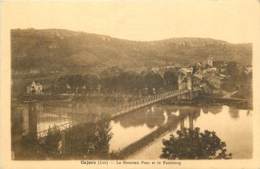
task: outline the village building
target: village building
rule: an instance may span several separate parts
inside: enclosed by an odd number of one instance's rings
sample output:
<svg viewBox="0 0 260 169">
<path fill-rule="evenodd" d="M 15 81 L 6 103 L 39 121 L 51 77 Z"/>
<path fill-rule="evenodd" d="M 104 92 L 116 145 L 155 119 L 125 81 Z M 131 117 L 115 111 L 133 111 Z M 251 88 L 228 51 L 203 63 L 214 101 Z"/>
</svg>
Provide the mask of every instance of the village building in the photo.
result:
<svg viewBox="0 0 260 169">
<path fill-rule="evenodd" d="M 218 92 L 220 89 L 221 91 L 222 85 L 226 79 L 226 76 L 220 73 L 215 69 L 212 68 L 204 72 L 203 76 L 205 81 L 206 81 L 208 85 L 212 87 L 215 90 L 212 90 Z"/>
<path fill-rule="evenodd" d="M 247 74 L 253 73 L 252 72 L 252 66 L 248 65 L 245 67 L 245 71 L 243 71 Z"/>
<path fill-rule="evenodd" d="M 66 84 L 65 87 L 65 93 L 70 93 L 72 91 L 72 87 L 68 84 Z"/>
<path fill-rule="evenodd" d="M 182 68 L 179 70 L 178 77 L 178 89 L 181 90 L 192 90 L 192 75 L 193 69 L 191 68 Z"/>
<path fill-rule="evenodd" d="M 203 76 L 200 72 L 196 72 L 198 73 L 193 74 L 192 79 L 192 84 L 193 88 L 200 88 L 202 83 L 203 83 Z"/>
<path fill-rule="evenodd" d="M 210 67 L 202 69 L 198 69 L 196 66 L 195 69 L 193 67 L 189 67 L 187 68 L 183 68 L 179 69 L 178 76 L 178 89 L 181 90 L 191 90 L 199 88 L 203 88 L 204 91 L 208 93 L 212 93 L 212 92 L 216 93 L 221 92 L 221 89 L 224 82 L 227 78 L 225 75 L 220 73 L 216 67 Z"/>
<path fill-rule="evenodd" d="M 26 91 L 27 94 L 37 94 L 35 95 L 43 94 L 43 85 L 38 82 L 33 81 L 30 85 L 27 86 Z"/>
<path fill-rule="evenodd" d="M 210 56 L 207 61 L 207 65 L 210 67 L 213 67 L 214 60 L 212 56 Z"/>
<path fill-rule="evenodd" d="M 223 78 L 222 77 L 213 75 L 214 76 L 211 75 L 209 76 L 206 77 L 206 78 L 210 85 L 214 87 L 216 89 L 221 89 L 222 82 Z"/>
</svg>

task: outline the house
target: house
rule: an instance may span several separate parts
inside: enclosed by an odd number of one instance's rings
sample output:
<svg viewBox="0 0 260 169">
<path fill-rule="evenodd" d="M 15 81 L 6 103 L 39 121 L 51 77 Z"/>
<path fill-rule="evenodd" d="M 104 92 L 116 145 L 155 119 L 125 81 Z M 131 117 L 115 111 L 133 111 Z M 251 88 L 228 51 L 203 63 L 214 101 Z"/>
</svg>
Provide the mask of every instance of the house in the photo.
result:
<svg viewBox="0 0 260 169">
<path fill-rule="evenodd" d="M 211 94 L 213 93 L 213 90 L 215 90 L 214 86 L 211 85 L 207 82 L 209 81 L 203 80 L 201 84 L 200 85 L 201 90 L 202 89 L 204 93 Z"/>
<path fill-rule="evenodd" d="M 65 93 L 71 93 L 72 91 L 72 87 L 68 84 L 66 84 L 65 87 Z"/>
<path fill-rule="evenodd" d="M 38 82 L 33 81 L 31 84 L 26 87 L 26 93 L 29 94 L 37 94 L 35 95 L 43 94 L 43 85 Z"/>
<path fill-rule="evenodd" d="M 181 90 L 192 90 L 192 75 L 193 69 L 191 68 L 182 68 L 179 70 L 178 77 L 178 89 Z"/>
<path fill-rule="evenodd" d="M 210 67 L 213 67 L 213 61 L 214 63 L 213 57 L 210 56 L 207 61 L 207 65 Z"/>
<path fill-rule="evenodd" d="M 226 78 L 226 76 L 222 74 L 221 74 L 216 71 L 212 69 L 208 71 L 205 71 L 203 75 L 205 80 L 209 83 L 207 84 L 209 84 L 217 90 L 220 90 L 222 86 L 223 82 Z"/>
<path fill-rule="evenodd" d="M 243 71 L 247 74 L 253 73 L 252 72 L 252 66 L 247 65 L 245 68 L 245 71 Z"/>
<path fill-rule="evenodd" d="M 192 80 L 192 87 L 195 88 L 200 88 L 202 83 L 203 83 L 203 78 L 204 80 L 202 73 L 198 72 L 194 74 L 193 73 Z"/>
<path fill-rule="evenodd" d="M 66 84 L 66 89 L 70 90 L 71 88 L 72 87 L 68 84 Z"/>
</svg>

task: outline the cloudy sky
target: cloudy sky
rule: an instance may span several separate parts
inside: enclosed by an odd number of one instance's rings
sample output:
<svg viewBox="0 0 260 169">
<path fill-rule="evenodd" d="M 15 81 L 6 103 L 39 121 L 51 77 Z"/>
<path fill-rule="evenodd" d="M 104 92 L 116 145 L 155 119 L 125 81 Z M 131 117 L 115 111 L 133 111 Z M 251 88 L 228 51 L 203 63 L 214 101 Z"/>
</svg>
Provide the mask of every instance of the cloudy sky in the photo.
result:
<svg viewBox="0 0 260 169">
<path fill-rule="evenodd" d="M 71 1 L 66 1 L 45 2 L 35 1 L 20 1 L 3 3 L 5 14 L 4 18 L 10 28 L 59 28 L 85 32 L 103 34 L 125 39 L 146 41 L 149 40 L 157 40 L 175 37 L 207 37 L 224 40 L 235 43 L 248 42 L 253 42 L 255 30 L 260 29 L 255 26 L 260 17 L 257 17 L 260 10 L 260 2 L 257 0 L 141 0 L 113 0 Z"/>
</svg>

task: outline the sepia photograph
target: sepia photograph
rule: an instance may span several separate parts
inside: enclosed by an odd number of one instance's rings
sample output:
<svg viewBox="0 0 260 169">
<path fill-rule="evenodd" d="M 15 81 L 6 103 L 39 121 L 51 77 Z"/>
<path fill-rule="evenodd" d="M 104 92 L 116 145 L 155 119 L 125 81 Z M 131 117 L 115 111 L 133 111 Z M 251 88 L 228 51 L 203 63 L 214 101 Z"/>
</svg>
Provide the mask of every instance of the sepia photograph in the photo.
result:
<svg viewBox="0 0 260 169">
<path fill-rule="evenodd" d="M 150 0 L 136 1 L 124 0 L 98 1 L 91 0 L 87 1 L 11 1 L 1 2 L 3 11 L 11 18 L 6 20 L 6 33 L 9 55 L 3 55 L 8 61 L 9 68 L 10 88 L 7 108 L 0 111 L 8 110 L 10 115 L 6 121 L 10 124 L 10 130 L 6 130 L 10 147 L 10 160 L 14 162 L 53 161 L 63 161 L 63 165 L 72 160 L 80 161 L 84 164 L 86 160 L 92 161 L 99 160 L 112 164 L 117 160 L 123 160 L 124 164 L 130 164 L 152 160 L 166 160 L 162 163 L 186 160 L 208 160 L 213 161 L 254 160 L 256 150 L 254 138 L 256 138 L 254 122 L 256 111 L 253 84 L 253 78 L 256 68 L 253 61 L 256 35 L 254 31 L 256 22 L 248 13 L 257 14 L 253 9 L 260 9 L 260 1 L 254 0 L 249 2 L 241 0 L 190 0 L 184 1 L 178 0 L 154 1 Z M 1 91 L 5 90 L 1 85 Z"/>
</svg>

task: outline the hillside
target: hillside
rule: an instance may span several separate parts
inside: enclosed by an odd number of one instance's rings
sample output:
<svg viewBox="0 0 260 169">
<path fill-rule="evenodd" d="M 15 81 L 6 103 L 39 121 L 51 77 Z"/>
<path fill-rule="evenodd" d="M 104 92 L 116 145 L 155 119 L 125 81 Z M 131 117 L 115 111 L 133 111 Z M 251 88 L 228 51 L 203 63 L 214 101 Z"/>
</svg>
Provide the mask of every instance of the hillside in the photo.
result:
<svg viewBox="0 0 260 169">
<path fill-rule="evenodd" d="M 242 64 L 251 64 L 252 56 L 252 44 L 233 44 L 223 41 L 206 38 L 175 38 L 157 41 L 132 41 L 114 38 L 108 36 L 56 29 L 47 29 L 43 30 L 31 29 L 15 29 L 11 31 L 11 43 L 12 71 L 27 72 L 33 70 L 47 73 L 52 72 L 78 72 L 99 71 L 108 67 L 117 66 L 127 69 L 139 69 L 137 68 L 160 66 L 172 64 L 191 64 L 200 61 L 204 61 L 209 56 L 213 56 L 215 60 L 237 61 Z"/>
</svg>

